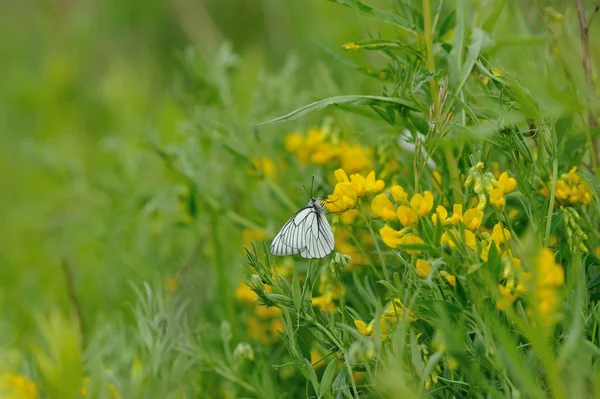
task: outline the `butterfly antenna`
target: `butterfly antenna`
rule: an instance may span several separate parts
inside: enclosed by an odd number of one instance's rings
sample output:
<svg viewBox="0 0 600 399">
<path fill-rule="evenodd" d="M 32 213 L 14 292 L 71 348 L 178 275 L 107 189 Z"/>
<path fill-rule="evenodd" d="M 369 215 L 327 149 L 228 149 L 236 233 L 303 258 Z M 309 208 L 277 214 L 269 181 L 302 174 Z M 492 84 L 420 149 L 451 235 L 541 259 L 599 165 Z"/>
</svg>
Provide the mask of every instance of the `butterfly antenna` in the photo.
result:
<svg viewBox="0 0 600 399">
<path fill-rule="evenodd" d="M 312 198 L 313 187 L 314 185 L 315 177 L 313 174 L 312 176 L 311 188 L 310 197 Z"/>
<path fill-rule="evenodd" d="M 309 193 L 309 195 L 312 199 L 312 195 L 311 197 L 310 194 L 308 190 L 306 189 L 305 185 L 302 185 L 303 188 L 308 195 Z"/>
</svg>

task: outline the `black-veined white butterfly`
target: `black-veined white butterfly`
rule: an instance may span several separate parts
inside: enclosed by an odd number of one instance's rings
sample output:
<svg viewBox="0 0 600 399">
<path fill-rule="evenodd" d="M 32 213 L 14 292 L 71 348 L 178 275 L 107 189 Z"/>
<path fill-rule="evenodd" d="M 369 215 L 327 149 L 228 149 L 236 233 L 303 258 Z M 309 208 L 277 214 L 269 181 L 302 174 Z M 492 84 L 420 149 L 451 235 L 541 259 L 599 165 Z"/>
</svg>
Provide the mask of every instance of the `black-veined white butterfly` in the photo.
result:
<svg viewBox="0 0 600 399">
<path fill-rule="evenodd" d="M 311 259 L 322 258 L 330 254 L 334 248 L 334 235 L 325 215 L 325 209 L 322 202 L 318 201 L 313 197 L 308 204 L 289 219 L 277 234 L 271 243 L 270 250 L 272 254 L 282 256 L 298 254 L 305 259 Z"/>
</svg>

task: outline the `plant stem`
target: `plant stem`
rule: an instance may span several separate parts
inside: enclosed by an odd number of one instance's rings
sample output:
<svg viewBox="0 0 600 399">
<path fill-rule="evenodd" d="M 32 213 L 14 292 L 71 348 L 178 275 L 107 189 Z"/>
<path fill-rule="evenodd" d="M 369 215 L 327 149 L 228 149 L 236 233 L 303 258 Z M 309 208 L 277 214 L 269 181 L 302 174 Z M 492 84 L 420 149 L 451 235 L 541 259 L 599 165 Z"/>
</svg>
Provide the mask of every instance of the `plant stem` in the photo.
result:
<svg viewBox="0 0 600 399">
<path fill-rule="evenodd" d="M 383 271 L 386 282 L 390 282 L 389 276 L 384 258 L 378 243 L 377 238 L 373 230 L 370 222 L 367 218 L 361 207 L 359 207 L 360 213 L 364 221 L 368 228 L 372 238 L 377 252 L 379 256 Z"/>
<path fill-rule="evenodd" d="M 424 35 L 427 54 L 427 66 L 430 72 L 435 73 L 435 63 L 433 51 L 433 43 L 432 38 L 433 34 L 432 29 L 431 4 L 430 0 L 423 0 L 422 5 L 423 10 L 424 30 Z M 433 103 L 436 110 L 438 105 L 437 102 L 438 98 L 437 91 L 437 83 L 435 79 L 431 79 L 429 83 L 430 83 L 430 91 Z"/>
<path fill-rule="evenodd" d="M 556 189 L 558 176 L 558 159 L 553 155 L 552 180 L 552 184 L 550 196 L 550 201 L 547 216 L 547 222 L 543 245 L 547 248 L 549 241 L 551 229 L 551 224 L 553 211 L 555 200 Z"/>
</svg>

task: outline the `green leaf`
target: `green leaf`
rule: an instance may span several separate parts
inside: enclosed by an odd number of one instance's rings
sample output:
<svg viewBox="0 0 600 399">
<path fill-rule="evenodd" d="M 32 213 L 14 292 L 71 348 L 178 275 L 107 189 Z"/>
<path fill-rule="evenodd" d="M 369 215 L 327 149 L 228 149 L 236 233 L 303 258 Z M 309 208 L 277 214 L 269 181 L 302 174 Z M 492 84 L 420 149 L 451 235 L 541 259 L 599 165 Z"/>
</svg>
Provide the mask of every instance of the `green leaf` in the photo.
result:
<svg viewBox="0 0 600 399">
<path fill-rule="evenodd" d="M 318 379 L 314 369 L 313 369 L 312 365 L 308 359 L 304 359 L 305 363 L 305 368 L 308 372 L 310 376 L 310 379 L 314 388 L 315 392 L 320 392 L 320 387 Z"/>
<path fill-rule="evenodd" d="M 413 78 L 412 85 L 412 93 L 417 92 L 422 86 L 424 84 L 434 79 L 438 74 L 431 72 L 426 66 L 421 66 Z"/>
<path fill-rule="evenodd" d="M 483 44 L 485 36 L 485 32 L 478 28 L 473 29 L 471 43 L 468 47 L 467 55 L 464 63 L 462 64 L 458 78 L 457 85 L 455 89 L 457 93 L 461 90 L 472 70 L 480 54 Z"/>
<path fill-rule="evenodd" d="M 387 11 L 379 10 L 356 0 L 329 0 L 331 1 L 348 7 L 361 12 L 362 13 L 377 19 L 383 22 L 395 25 L 410 33 L 415 36 L 417 35 L 417 30 L 416 26 L 398 14 Z"/>
<path fill-rule="evenodd" d="M 344 50 L 394 50 L 398 49 L 407 51 L 419 57 L 419 58 L 424 59 L 423 54 L 417 50 L 412 46 L 408 45 L 404 43 L 399 40 L 385 39 L 368 39 L 360 41 L 347 43 L 343 47 Z"/>
<path fill-rule="evenodd" d="M 323 374 L 321 381 L 320 388 L 320 396 L 325 396 L 329 391 L 334 379 L 335 373 L 337 370 L 337 360 L 333 358 L 329 363 Z"/>
<path fill-rule="evenodd" d="M 293 120 L 310 113 L 318 111 L 332 105 L 378 105 L 395 104 L 399 106 L 414 110 L 418 110 L 417 106 L 413 103 L 405 99 L 394 97 L 375 96 L 367 95 L 347 95 L 345 96 L 337 96 L 317 101 L 300 108 L 280 117 L 261 123 L 258 126 L 278 123 Z"/>
<path fill-rule="evenodd" d="M 302 306 L 302 297 L 300 285 L 296 269 L 294 269 L 294 272 L 292 280 L 291 289 L 292 298 L 294 305 L 294 307 L 298 313 L 299 313 Z"/>
</svg>

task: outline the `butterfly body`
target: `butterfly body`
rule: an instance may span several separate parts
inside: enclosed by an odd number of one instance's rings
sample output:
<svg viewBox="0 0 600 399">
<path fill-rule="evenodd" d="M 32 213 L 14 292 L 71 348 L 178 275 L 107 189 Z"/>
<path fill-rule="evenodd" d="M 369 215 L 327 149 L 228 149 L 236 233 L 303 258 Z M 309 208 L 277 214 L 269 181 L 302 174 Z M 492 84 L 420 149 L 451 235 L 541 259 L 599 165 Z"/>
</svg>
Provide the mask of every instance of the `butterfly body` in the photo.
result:
<svg viewBox="0 0 600 399">
<path fill-rule="evenodd" d="M 290 218 L 273 239 L 270 250 L 274 255 L 283 256 L 297 254 L 306 259 L 312 259 L 323 258 L 332 252 L 334 247 L 334 239 L 333 232 L 327 220 L 325 209 L 321 202 L 312 197 L 307 206 L 301 209 L 294 215 Z"/>
</svg>

